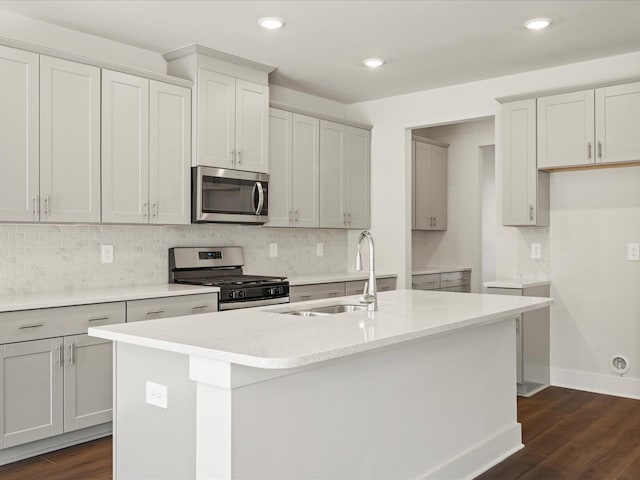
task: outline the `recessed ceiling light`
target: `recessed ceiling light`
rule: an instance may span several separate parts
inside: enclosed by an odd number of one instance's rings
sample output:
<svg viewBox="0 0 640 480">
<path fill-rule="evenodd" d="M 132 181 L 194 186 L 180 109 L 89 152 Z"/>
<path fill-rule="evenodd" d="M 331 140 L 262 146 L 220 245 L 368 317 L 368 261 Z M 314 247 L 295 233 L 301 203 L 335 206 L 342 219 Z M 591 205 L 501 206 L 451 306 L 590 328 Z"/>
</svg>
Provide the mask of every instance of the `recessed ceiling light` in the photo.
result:
<svg viewBox="0 0 640 480">
<path fill-rule="evenodd" d="M 383 59 L 377 58 L 369 58 L 362 61 L 367 66 L 372 68 L 376 68 L 381 66 L 385 63 Z"/>
<path fill-rule="evenodd" d="M 266 29 L 270 29 L 272 30 L 282 28 L 285 24 L 284 20 L 274 17 L 265 17 L 258 20 L 259 25 Z"/>
<path fill-rule="evenodd" d="M 524 24 L 525 27 L 531 30 L 539 30 L 547 28 L 552 22 L 551 19 L 545 18 L 535 18 L 527 21 Z"/>
</svg>

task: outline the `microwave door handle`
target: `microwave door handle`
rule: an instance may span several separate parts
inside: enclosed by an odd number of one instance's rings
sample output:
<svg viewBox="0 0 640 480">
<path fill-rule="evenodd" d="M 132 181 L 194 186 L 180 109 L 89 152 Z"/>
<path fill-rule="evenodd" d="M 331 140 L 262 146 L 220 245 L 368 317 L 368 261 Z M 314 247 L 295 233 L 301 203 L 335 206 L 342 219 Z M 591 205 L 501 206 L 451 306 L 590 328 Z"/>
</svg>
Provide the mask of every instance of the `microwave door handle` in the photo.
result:
<svg viewBox="0 0 640 480">
<path fill-rule="evenodd" d="M 260 213 L 263 207 L 264 203 L 264 194 L 263 187 L 261 183 L 262 182 L 256 182 L 255 187 L 257 187 L 258 192 L 259 196 L 258 204 L 256 210 L 256 215 L 260 215 Z"/>
</svg>

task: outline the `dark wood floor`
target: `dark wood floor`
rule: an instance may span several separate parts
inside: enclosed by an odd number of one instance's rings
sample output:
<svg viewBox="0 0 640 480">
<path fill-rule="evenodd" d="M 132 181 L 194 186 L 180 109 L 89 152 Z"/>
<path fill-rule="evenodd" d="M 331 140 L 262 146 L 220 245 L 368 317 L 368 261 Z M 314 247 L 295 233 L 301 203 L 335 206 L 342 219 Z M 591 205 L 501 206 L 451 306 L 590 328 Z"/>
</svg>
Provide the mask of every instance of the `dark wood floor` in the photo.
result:
<svg viewBox="0 0 640 480">
<path fill-rule="evenodd" d="M 522 423 L 524 448 L 476 479 L 485 480 L 640 480 L 640 401 L 554 387 L 550 387 L 529 399 L 518 397 L 518 420 Z M 51 480 L 107 480 L 112 478 L 112 443 L 110 437 L 1 467 L 0 480 L 46 479 Z"/>
</svg>

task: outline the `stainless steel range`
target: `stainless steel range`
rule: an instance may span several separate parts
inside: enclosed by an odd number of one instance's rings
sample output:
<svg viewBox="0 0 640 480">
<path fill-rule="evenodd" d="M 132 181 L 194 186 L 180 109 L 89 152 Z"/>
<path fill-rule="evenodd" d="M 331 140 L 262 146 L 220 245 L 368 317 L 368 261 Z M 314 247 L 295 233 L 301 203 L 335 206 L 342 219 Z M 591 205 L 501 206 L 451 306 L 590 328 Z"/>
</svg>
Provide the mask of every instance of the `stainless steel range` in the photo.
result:
<svg viewBox="0 0 640 480">
<path fill-rule="evenodd" d="M 220 293 L 219 310 L 227 310 L 285 303 L 289 303 L 289 281 L 284 277 L 256 276 L 243 274 L 244 259 L 242 247 L 177 247 L 169 249 L 169 282 L 195 285 L 216 286 L 220 287 Z"/>
</svg>

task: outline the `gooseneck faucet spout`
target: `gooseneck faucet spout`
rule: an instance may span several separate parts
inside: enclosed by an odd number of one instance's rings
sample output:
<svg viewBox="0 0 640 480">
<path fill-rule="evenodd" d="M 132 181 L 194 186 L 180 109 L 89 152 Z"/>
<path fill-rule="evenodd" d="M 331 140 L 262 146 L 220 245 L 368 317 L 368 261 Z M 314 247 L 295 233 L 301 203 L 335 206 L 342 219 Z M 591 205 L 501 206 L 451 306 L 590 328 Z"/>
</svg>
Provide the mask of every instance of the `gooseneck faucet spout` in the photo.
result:
<svg viewBox="0 0 640 480">
<path fill-rule="evenodd" d="M 360 235 L 358 240 L 355 271 L 362 271 L 361 246 L 364 239 L 367 240 L 369 247 L 369 279 L 365 284 L 363 294 L 360 300 L 360 302 L 367 305 L 369 311 L 377 311 L 377 293 L 375 271 L 374 243 L 371 233 L 367 231 L 363 231 Z"/>
</svg>

